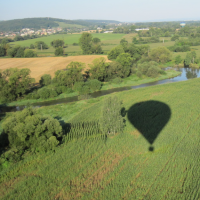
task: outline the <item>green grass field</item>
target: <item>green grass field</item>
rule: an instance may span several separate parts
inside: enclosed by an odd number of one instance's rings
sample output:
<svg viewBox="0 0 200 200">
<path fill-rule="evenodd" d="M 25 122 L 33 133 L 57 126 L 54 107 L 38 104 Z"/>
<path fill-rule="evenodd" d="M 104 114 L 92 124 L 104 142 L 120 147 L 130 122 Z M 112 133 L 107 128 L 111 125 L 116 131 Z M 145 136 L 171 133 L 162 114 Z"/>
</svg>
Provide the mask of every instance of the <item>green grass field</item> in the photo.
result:
<svg viewBox="0 0 200 200">
<path fill-rule="evenodd" d="M 0 189 L 1 199 L 108 199 L 153 199 L 157 200 L 164 199 L 170 200 L 179 199 L 196 200 L 200 199 L 200 182 L 199 175 L 200 171 L 199 166 L 200 158 L 199 154 L 200 142 L 199 131 L 200 133 L 200 106 L 199 101 L 200 95 L 199 91 L 200 79 L 198 78 L 186 81 L 155 86 L 117 93 L 109 96 L 117 95 L 123 101 L 123 105 L 128 114 L 125 116 L 126 124 L 124 132 L 108 137 L 107 140 L 89 140 L 85 139 L 74 140 L 58 147 L 56 151 L 33 156 L 29 155 L 22 161 L 4 168 L 0 173 Z M 133 105 L 143 105 L 143 102 L 154 101 L 163 103 L 168 106 L 171 111 L 170 119 L 159 133 L 153 144 L 154 151 L 149 151 L 149 142 L 134 127 L 129 116 Z M 91 99 L 69 104 L 64 104 L 39 108 L 38 111 L 44 115 L 59 116 L 66 122 L 75 121 L 92 121 L 100 117 L 103 100 L 106 96 L 95 99 Z M 153 120 L 157 117 L 150 114 L 149 119 Z M 153 124 L 151 128 L 157 131 L 158 127 Z M 155 124 L 161 123 L 158 118 Z"/>
<path fill-rule="evenodd" d="M 10 43 L 11 46 L 16 45 L 26 46 L 29 47 L 31 43 L 32 44 L 33 44 L 37 41 L 44 41 L 49 47 L 49 49 L 43 50 L 36 50 L 39 57 L 40 56 L 54 56 L 54 52 L 55 50 L 54 48 L 50 46 L 51 41 L 55 40 L 56 39 L 60 39 L 64 40 L 67 45 L 68 43 L 68 47 L 65 50 L 65 54 L 70 55 L 81 55 L 82 51 L 80 47 L 79 46 L 75 46 L 71 45 L 74 43 L 78 43 L 81 34 L 55 34 L 57 35 L 44 36 L 40 38 L 22 41 L 19 41 Z M 108 33 L 108 34 L 93 33 L 92 36 L 100 38 L 102 43 L 102 48 L 104 52 L 104 54 L 107 54 L 110 50 L 118 45 L 119 45 L 121 39 L 124 38 L 130 43 L 132 43 L 132 39 L 133 37 L 137 37 L 137 33 L 131 34 L 112 34 Z M 162 42 L 164 38 L 164 43 L 160 42 L 161 43 L 154 43 L 148 44 L 150 47 L 150 49 L 156 48 L 160 46 L 164 46 L 166 47 L 173 46 L 175 42 L 171 41 L 171 37 L 159 37 Z M 184 59 L 187 53 L 188 52 L 172 52 L 172 57 L 173 59 L 178 55 L 182 55 L 180 56 Z M 197 55 L 197 58 L 200 58 L 200 46 L 193 46 L 195 47 L 191 47 L 191 49 L 196 51 Z"/>
<path fill-rule="evenodd" d="M 39 56 L 54 56 L 54 52 L 55 50 L 54 48 L 50 46 L 51 41 L 58 39 L 61 39 L 65 41 L 65 44 L 68 44 L 68 46 L 65 50 L 65 53 L 69 55 L 80 55 L 81 53 L 81 49 L 79 46 L 75 46 L 71 45 L 74 43 L 78 43 L 81 36 L 81 34 L 55 34 L 57 35 L 44 36 L 40 38 L 33 39 L 21 41 L 14 42 L 10 43 L 11 46 L 15 45 L 19 45 L 29 47 L 31 43 L 32 44 L 33 44 L 37 41 L 44 41 L 49 47 L 49 49 L 43 50 L 36 50 Z M 120 43 L 120 41 L 125 34 L 110 34 L 108 33 L 106 34 L 95 33 L 91 35 L 94 37 L 98 37 L 105 45 L 102 46 L 102 48 L 105 52 L 105 53 L 109 51 L 110 49 L 114 47 Z"/>
</svg>

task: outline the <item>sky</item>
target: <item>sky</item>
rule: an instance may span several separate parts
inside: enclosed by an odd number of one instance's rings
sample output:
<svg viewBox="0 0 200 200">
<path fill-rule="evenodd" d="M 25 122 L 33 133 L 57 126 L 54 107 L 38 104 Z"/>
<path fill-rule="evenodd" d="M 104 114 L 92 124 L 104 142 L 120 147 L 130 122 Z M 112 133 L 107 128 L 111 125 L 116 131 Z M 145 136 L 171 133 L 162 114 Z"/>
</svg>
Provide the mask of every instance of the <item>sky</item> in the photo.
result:
<svg viewBox="0 0 200 200">
<path fill-rule="evenodd" d="M 64 19 L 96 19 L 111 20 L 115 20 L 123 22 L 134 22 L 157 21 L 171 21 L 200 20 L 200 1 L 196 0 L 163 0 L 165 1 L 157 0 L 35 0 L 31 1 L 25 0 L 11 0 L 7 1 L 3 0 L 0 0 L 0 5 L 1 9 L 0 14 L 0 20 L 6 20 L 27 18 L 38 17 L 48 17 Z"/>
</svg>

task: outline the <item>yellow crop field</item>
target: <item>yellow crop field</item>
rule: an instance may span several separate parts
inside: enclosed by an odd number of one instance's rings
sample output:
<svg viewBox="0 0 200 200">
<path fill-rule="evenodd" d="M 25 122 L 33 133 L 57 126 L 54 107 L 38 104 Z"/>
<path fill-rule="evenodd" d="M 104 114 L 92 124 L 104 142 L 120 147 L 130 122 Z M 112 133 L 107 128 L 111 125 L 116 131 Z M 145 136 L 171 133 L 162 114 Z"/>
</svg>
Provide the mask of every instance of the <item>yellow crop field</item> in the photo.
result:
<svg viewBox="0 0 200 200">
<path fill-rule="evenodd" d="M 73 61 L 82 62 L 86 64 L 85 67 L 88 67 L 88 64 L 91 64 L 94 59 L 102 57 L 106 58 L 106 62 L 108 60 L 106 55 L 80 55 L 82 56 L 78 56 L 58 57 L 53 57 L 33 58 L 10 58 L 0 59 L 0 70 L 2 71 L 9 68 L 16 68 L 20 69 L 24 68 L 28 68 L 31 70 L 31 74 L 30 74 L 33 79 L 34 77 L 36 81 L 39 81 L 40 77 L 45 74 L 49 74 L 53 77 L 55 72 L 58 70 L 65 69 L 68 64 Z"/>
</svg>

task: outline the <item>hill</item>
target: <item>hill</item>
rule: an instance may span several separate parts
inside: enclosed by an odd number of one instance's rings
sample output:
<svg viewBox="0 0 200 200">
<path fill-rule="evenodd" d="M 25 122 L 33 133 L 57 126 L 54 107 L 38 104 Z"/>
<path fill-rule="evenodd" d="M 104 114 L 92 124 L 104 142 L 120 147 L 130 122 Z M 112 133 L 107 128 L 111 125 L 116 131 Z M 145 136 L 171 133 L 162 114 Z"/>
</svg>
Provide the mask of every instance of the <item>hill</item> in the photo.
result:
<svg viewBox="0 0 200 200">
<path fill-rule="evenodd" d="M 195 200 L 200 198 L 199 163 L 200 159 L 199 152 L 200 143 L 199 132 L 200 128 L 199 117 L 200 104 L 198 103 L 199 99 L 199 92 L 200 78 L 187 81 L 162 85 L 122 92 L 115 94 L 123 101 L 123 105 L 127 113 L 125 117 L 126 125 L 124 132 L 114 136 L 110 136 L 106 139 L 93 140 L 79 139 L 62 145 L 54 152 L 32 156 L 28 155 L 25 159 L 2 170 L 0 178 L 0 191 L 2 199 L 168 199 L 187 199 Z M 56 116 L 65 122 L 76 121 L 92 121 L 99 118 L 104 97 L 81 101 L 75 103 L 58 105 L 39 108 L 38 111 L 46 115 Z M 142 111 L 143 105 L 149 105 L 145 109 L 152 112 L 147 112 L 148 121 L 144 116 L 145 126 L 150 130 L 157 131 L 157 137 L 152 144 L 145 135 L 145 133 L 141 134 L 134 126 L 133 115 L 138 116 Z M 166 112 L 170 114 L 160 130 L 161 121 L 156 110 L 166 115 Z M 154 151 L 148 151 L 150 145 L 154 147 Z M 157 107 L 153 107 L 152 101 L 156 102 Z M 137 109 L 134 111 L 135 105 Z"/>
<path fill-rule="evenodd" d="M 63 22 L 64 24 L 73 25 L 87 26 L 88 27 L 94 25 L 99 25 L 103 23 L 105 24 L 110 23 L 119 23 L 119 22 L 111 20 L 67 20 L 63 19 L 53 18 L 45 17 L 47 18 L 33 18 L 17 19 L 5 21 L 0 21 L 0 31 L 4 31 L 2 32 L 9 31 L 19 31 L 24 28 L 31 28 L 36 29 L 58 27 L 60 22 Z M 63 24 L 62 25 L 63 27 Z"/>
</svg>

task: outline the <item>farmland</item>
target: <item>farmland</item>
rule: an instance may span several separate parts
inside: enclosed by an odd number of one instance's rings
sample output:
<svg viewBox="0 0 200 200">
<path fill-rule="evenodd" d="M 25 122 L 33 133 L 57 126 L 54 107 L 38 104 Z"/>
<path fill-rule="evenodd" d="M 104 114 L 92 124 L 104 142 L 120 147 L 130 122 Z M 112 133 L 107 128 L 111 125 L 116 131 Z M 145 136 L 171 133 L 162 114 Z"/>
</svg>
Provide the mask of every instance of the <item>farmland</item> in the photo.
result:
<svg viewBox="0 0 200 200">
<path fill-rule="evenodd" d="M 0 59 L 0 70 L 4 70 L 10 68 L 16 68 L 20 69 L 24 68 L 28 68 L 31 70 L 31 74 L 30 74 L 33 79 L 34 77 L 36 81 L 39 81 L 40 77 L 45 74 L 50 74 L 53 78 L 55 71 L 62 69 L 65 69 L 68 64 L 73 61 L 81 62 L 85 63 L 87 68 L 87 65 L 92 63 L 92 62 L 95 58 L 104 57 L 108 60 L 106 55 L 86 55 L 84 56 L 78 56 L 60 57 L 56 57 L 36 58 L 8 58 Z"/>
<path fill-rule="evenodd" d="M 187 81 L 150 87 L 117 93 L 118 98 L 123 100 L 123 106 L 128 113 L 125 117 L 126 125 L 124 132 L 113 136 L 108 136 L 107 140 L 100 139 L 96 140 L 82 139 L 74 140 L 64 144 L 57 148 L 55 152 L 49 152 L 45 154 L 32 155 L 28 155 L 24 160 L 9 166 L 1 171 L 0 182 L 0 191 L 2 199 L 114 199 L 199 199 L 199 146 L 200 142 L 199 135 L 199 116 L 200 104 L 198 103 L 200 78 Z M 160 132 L 153 144 L 154 151 L 149 151 L 149 142 L 134 127 L 131 120 L 128 116 L 131 111 L 131 107 L 137 103 L 147 102 L 154 101 L 165 103 L 170 109 L 171 113 L 169 120 Z M 82 121 L 93 121 L 99 119 L 103 100 L 105 97 L 81 101 L 75 103 L 58 105 L 40 108 L 37 110 L 45 115 L 53 115 L 60 116 L 65 122 Z M 155 118 L 153 114 L 150 118 Z M 156 131 L 157 127 L 153 127 Z"/>
<path fill-rule="evenodd" d="M 81 34 L 55 34 L 57 35 L 46 36 L 42 36 L 44 37 L 29 40 L 19 41 L 11 43 L 10 42 L 11 46 L 14 45 L 18 45 L 25 46 L 29 47 L 31 43 L 32 44 L 33 44 L 37 41 L 42 41 L 46 43 L 49 47 L 49 49 L 43 50 L 37 50 L 38 55 L 41 56 L 54 56 L 54 52 L 55 50 L 54 48 L 50 46 L 51 41 L 58 39 L 60 39 L 64 40 L 65 44 L 68 44 L 68 46 L 65 50 L 65 53 L 69 55 L 80 55 L 81 53 L 81 49 L 79 46 L 75 46 L 71 45 L 74 43 L 78 43 L 81 36 Z M 125 36 L 125 34 L 99 34 L 96 33 L 91 35 L 94 37 L 97 37 L 103 41 L 101 42 L 106 44 L 107 45 L 103 46 L 103 50 L 107 52 L 109 50 L 115 46 L 118 45 L 123 36 Z"/>
</svg>

